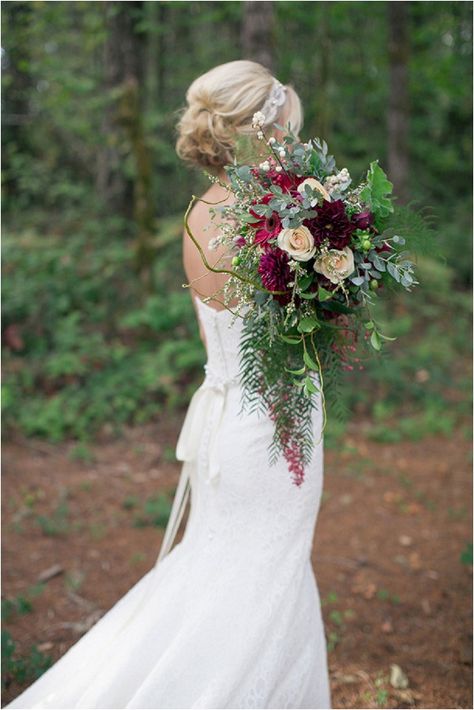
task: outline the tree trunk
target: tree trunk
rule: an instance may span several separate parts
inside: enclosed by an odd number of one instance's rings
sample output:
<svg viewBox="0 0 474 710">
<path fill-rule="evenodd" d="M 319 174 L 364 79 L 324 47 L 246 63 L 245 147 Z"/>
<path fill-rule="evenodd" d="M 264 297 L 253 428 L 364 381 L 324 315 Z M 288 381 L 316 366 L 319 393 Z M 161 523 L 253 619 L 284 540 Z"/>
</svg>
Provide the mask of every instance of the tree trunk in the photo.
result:
<svg viewBox="0 0 474 710">
<path fill-rule="evenodd" d="M 243 13 L 241 29 L 241 45 L 244 58 L 259 62 L 273 72 L 274 66 L 273 47 L 274 13 L 273 2 L 270 0 L 265 1 L 247 1 L 243 2 Z"/>
<path fill-rule="evenodd" d="M 134 164 L 133 203 L 133 215 L 136 226 L 135 253 L 135 265 L 144 285 L 146 291 L 150 291 L 152 287 L 151 268 L 154 260 L 155 250 L 153 243 L 153 237 L 155 229 L 155 214 L 153 201 L 152 178 L 152 167 L 150 151 L 147 147 L 143 126 L 139 87 L 136 77 L 130 76 L 124 82 L 119 108 L 119 121 L 126 131 Z"/>
<path fill-rule="evenodd" d="M 331 73 L 331 38 L 330 19 L 329 15 L 330 11 L 330 3 L 326 2 L 322 2 L 319 6 L 320 16 L 320 21 L 318 29 L 319 65 L 319 71 L 318 92 L 319 100 L 317 114 L 317 119 L 319 135 L 327 142 L 330 142 L 331 138 L 330 132 L 331 128 L 331 97 L 330 93 Z"/>
<path fill-rule="evenodd" d="M 28 30 L 33 20 L 33 9 L 30 2 L 5 3 L 2 9 L 4 30 L 11 38 L 7 44 L 4 73 L 5 81 L 3 88 L 2 105 L 3 114 L 2 127 L 2 145 L 5 150 L 4 155 L 8 156 L 10 149 L 20 154 L 31 152 L 30 133 L 34 117 L 29 100 L 35 90 L 34 83 L 30 73 L 30 43 L 28 37 Z M 9 171 L 8 158 L 5 162 L 5 173 L 6 178 L 3 190 L 4 197 L 12 196 L 21 191 L 16 170 Z"/>
<path fill-rule="evenodd" d="M 103 62 L 104 70 L 104 89 L 109 98 L 104 112 L 102 124 L 102 134 L 104 138 L 103 148 L 98 157 L 97 174 L 97 189 L 111 213 L 117 213 L 129 218 L 133 215 L 132 204 L 133 184 L 124 174 L 123 163 L 127 153 L 127 146 L 124 142 L 122 129 L 119 124 L 117 110 L 117 101 L 125 81 L 130 78 L 136 79 L 140 85 L 143 78 L 143 44 L 141 36 L 134 29 L 137 12 L 141 9 L 142 2 L 103 2 L 107 35 L 104 48 Z"/>
<path fill-rule="evenodd" d="M 404 0 L 387 3 L 389 26 L 389 62 L 390 82 L 389 101 L 387 118 L 388 140 L 388 173 L 400 202 L 406 201 L 408 193 L 407 185 L 409 165 L 408 138 L 409 128 L 409 102 L 408 79 L 409 39 L 407 4 Z"/>
</svg>

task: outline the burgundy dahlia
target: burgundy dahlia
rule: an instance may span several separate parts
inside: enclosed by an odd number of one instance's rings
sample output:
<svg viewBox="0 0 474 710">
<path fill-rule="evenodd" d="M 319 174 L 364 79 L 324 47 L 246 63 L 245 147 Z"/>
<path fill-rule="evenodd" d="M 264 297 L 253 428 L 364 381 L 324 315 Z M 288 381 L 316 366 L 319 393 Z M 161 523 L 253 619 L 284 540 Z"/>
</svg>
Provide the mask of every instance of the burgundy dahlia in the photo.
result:
<svg viewBox="0 0 474 710">
<path fill-rule="evenodd" d="M 281 220 L 277 212 L 273 212 L 269 217 L 260 216 L 250 208 L 250 212 L 255 219 L 255 221 L 252 225 L 256 230 L 254 242 L 266 247 L 269 239 L 276 238 L 281 230 Z M 265 195 L 259 204 L 267 204 L 273 197 L 272 193 Z"/>
<path fill-rule="evenodd" d="M 288 283 L 291 279 L 291 272 L 288 265 L 289 257 L 287 253 L 278 247 L 261 255 L 258 270 L 264 287 L 270 290 L 284 291 L 288 290 Z M 289 292 L 284 294 L 276 294 L 272 297 L 282 305 L 286 305 L 291 299 L 291 295 Z"/>
<path fill-rule="evenodd" d="M 355 228 L 353 223 L 349 219 L 346 214 L 343 201 L 339 199 L 333 202 L 323 200 L 322 204 L 316 209 L 317 215 L 311 219 L 305 220 L 304 224 L 308 227 L 314 238 L 316 246 L 320 246 L 325 239 L 329 240 L 330 248 L 341 249 L 348 245 L 352 234 Z"/>
<path fill-rule="evenodd" d="M 373 224 L 373 220 L 374 216 L 369 210 L 359 213 L 353 214 L 351 220 L 353 224 L 355 229 L 366 230 Z"/>
</svg>

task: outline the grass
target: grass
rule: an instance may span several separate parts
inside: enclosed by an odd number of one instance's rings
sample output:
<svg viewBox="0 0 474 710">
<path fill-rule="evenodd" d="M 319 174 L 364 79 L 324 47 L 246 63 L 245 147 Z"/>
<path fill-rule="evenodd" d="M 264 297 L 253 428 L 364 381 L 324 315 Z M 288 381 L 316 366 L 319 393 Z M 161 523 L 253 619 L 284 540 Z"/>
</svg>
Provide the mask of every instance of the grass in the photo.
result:
<svg viewBox="0 0 474 710">
<path fill-rule="evenodd" d="M 95 456 L 90 448 L 87 444 L 83 442 L 79 442 L 70 450 L 69 454 L 69 458 L 74 461 L 80 461 L 89 464 L 95 462 Z"/>
<path fill-rule="evenodd" d="M 10 633 L 3 629 L 1 635 L 2 657 L 2 690 L 4 690 L 14 681 L 23 684 L 28 681 L 33 681 L 41 676 L 52 664 L 52 658 L 39 651 L 35 645 L 31 646 L 29 654 L 21 656 L 16 651 L 16 645 Z"/>
<path fill-rule="evenodd" d="M 139 527 L 154 526 L 162 528 L 166 528 L 171 510 L 171 506 L 172 502 L 167 495 L 160 493 L 159 495 L 150 497 L 142 504 L 142 508 L 135 516 L 133 522 L 133 527 Z"/>
<path fill-rule="evenodd" d="M 325 625 L 325 629 L 328 652 L 332 652 L 342 640 L 344 634 L 347 629 L 347 622 L 355 618 L 356 615 L 353 609 L 340 610 L 335 608 L 329 608 L 326 616 L 328 621 Z M 338 600 L 338 596 L 336 592 L 330 591 L 325 598 L 321 598 L 321 606 L 324 608 L 337 604 Z"/>
<path fill-rule="evenodd" d="M 61 501 L 50 515 L 36 515 L 36 521 L 43 534 L 56 537 L 59 536 L 65 536 L 70 532 L 69 511 L 69 507 L 66 501 Z"/>
<path fill-rule="evenodd" d="M 393 604 L 396 605 L 400 604 L 400 598 L 398 595 L 390 593 L 389 591 L 383 588 L 381 588 L 376 591 L 376 596 L 379 600 L 384 601 L 388 601 Z"/>
<path fill-rule="evenodd" d="M 460 555 L 460 562 L 464 565 L 468 565 L 473 566 L 473 542 L 467 542 Z"/>
<path fill-rule="evenodd" d="M 33 601 L 35 598 L 42 594 L 45 588 L 44 583 L 37 583 L 37 584 L 30 586 L 25 593 L 14 598 L 8 598 L 2 599 L 1 606 L 1 614 L 2 622 L 8 622 L 15 614 L 24 615 L 32 612 L 34 608 Z"/>
</svg>

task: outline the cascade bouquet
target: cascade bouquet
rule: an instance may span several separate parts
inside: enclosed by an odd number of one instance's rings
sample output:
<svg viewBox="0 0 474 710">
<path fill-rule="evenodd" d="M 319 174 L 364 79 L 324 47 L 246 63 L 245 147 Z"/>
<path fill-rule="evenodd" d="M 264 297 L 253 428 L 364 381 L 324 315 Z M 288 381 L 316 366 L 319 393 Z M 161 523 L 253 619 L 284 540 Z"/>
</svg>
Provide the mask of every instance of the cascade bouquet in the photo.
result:
<svg viewBox="0 0 474 710">
<path fill-rule="evenodd" d="M 275 124 L 283 132 L 281 142 L 264 134 L 265 116 L 260 111 L 254 115 L 252 125 L 268 156 L 258 164 L 232 164 L 225 167 L 230 184 L 220 183 L 232 192 L 235 199 L 231 205 L 215 206 L 211 211 L 213 218 L 220 215 L 219 236 L 209 243 L 210 250 L 223 245 L 230 262 L 227 267 L 211 266 L 189 227 L 188 216 L 196 196 L 191 202 L 185 217 L 186 230 L 195 243 L 207 268 L 215 272 L 229 273 L 229 278 L 221 290 L 224 305 L 244 318 L 240 346 L 240 369 L 242 388 L 242 409 L 264 411 L 274 421 L 274 435 L 270 447 L 270 464 L 283 454 L 295 484 L 301 486 L 314 446 L 312 408 L 319 405 L 323 411 L 323 431 L 326 419 L 325 401 L 329 396 L 337 406 L 341 372 L 361 366 L 355 350 L 359 340 L 373 350 L 380 351 L 385 340 L 394 340 L 383 333 L 370 313 L 370 306 L 386 286 L 399 286 L 409 291 L 417 282 L 413 263 L 405 245 L 412 237 L 425 238 L 430 231 L 424 217 L 407 207 L 395 210 L 391 183 L 377 161 L 372 162 L 361 184 L 353 184 L 347 168 L 338 170 L 325 142 L 317 138 L 301 143 L 289 130 Z"/>
</svg>

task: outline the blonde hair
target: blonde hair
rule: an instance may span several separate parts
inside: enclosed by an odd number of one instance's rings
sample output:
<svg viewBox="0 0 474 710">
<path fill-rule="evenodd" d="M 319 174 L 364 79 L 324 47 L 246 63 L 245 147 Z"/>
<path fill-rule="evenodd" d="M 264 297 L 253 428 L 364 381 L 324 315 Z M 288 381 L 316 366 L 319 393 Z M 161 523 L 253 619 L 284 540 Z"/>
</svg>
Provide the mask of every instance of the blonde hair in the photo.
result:
<svg viewBox="0 0 474 710">
<path fill-rule="evenodd" d="M 225 165 L 232 162 L 237 139 L 242 135 L 256 134 L 251 124 L 254 113 L 261 110 L 271 93 L 276 81 L 270 71 L 260 64 L 249 60 L 237 60 L 217 66 L 199 77 L 191 84 L 186 94 L 187 105 L 182 111 L 178 124 L 177 154 L 185 161 L 195 166 L 217 172 Z M 300 99 L 291 85 L 286 85 L 286 98 L 274 122 L 280 123 L 285 115 L 285 127 L 288 121 L 293 132 L 298 134 L 303 122 L 303 117 Z M 269 126 L 265 133 L 274 132 Z"/>
</svg>

